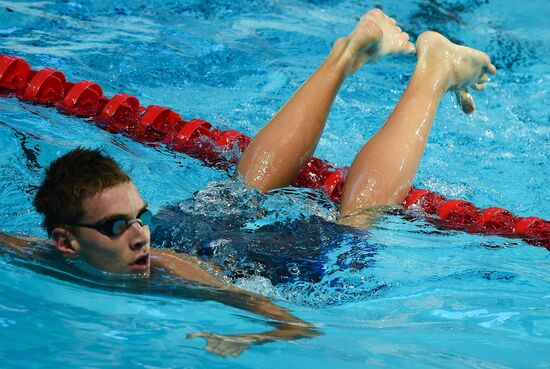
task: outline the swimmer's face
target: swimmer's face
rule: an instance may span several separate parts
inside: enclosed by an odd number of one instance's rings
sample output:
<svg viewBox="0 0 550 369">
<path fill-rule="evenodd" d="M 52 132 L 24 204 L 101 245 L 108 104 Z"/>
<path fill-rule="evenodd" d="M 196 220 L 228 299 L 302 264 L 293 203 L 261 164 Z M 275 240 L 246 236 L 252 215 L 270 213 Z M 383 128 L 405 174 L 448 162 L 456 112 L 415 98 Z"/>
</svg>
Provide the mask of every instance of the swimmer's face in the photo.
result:
<svg viewBox="0 0 550 369">
<path fill-rule="evenodd" d="M 111 273 L 141 275 L 148 276 L 150 272 L 150 230 L 148 225 L 142 226 L 139 222 L 135 222 L 118 236 L 108 236 L 94 229 L 79 226 L 75 234 L 70 233 L 68 239 L 75 254 L 67 254 L 67 250 L 62 250 L 56 241 L 54 232 L 54 242 L 56 246 L 65 256 L 81 258 L 89 264 L 101 270 Z M 85 198 L 83 202 L 84 216 L 78 224 L 95 224 L 101 221 L 122 217 L 129 220 L 137 218 L 146 206 L 133 182 L 125 182 L 106 189 L 95 195 Z"/>
</svg>

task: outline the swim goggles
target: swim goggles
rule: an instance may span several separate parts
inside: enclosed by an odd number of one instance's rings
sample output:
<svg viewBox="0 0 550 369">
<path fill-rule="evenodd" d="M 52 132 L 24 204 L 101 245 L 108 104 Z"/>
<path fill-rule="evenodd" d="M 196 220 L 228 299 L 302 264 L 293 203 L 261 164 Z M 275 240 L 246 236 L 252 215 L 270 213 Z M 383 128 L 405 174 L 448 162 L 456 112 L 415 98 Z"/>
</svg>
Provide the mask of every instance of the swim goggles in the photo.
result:
<svg viewBox="0 0 550 369">
<path fill-rule="evenodd" d="M 99 232 L 107 236 L 111 237 L 120 236 L 129 228 L 135 223 L 138 223 L 142 227 L 151 223 L 152 217 L 152 212 L 146 208 L 138 214 L 137 218 L 133 219 L 128 219 L 122 216 L 114 218 L 102 220 L 94 224 L 67 224 L 73 226 L 84 227 L 94 229 Z"/>
</svg>

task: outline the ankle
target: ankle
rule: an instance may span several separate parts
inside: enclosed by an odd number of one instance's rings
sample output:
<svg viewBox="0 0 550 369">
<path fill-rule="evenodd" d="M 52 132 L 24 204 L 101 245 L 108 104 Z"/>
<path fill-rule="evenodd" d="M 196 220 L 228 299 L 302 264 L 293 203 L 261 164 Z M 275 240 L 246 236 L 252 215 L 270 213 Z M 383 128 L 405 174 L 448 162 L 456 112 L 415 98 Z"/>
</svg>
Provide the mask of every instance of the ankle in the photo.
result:
<svg viewBox="0 0 550 369">
<path fill-rule="evenodd" d="M 349 74 L 348 71 L 350 65 L 354 59 L 355 56 L 349 46 L 349 41 L 350 41 L 348 37 L 342 37 L 336 40 L 324 64 L 327 64 L 344 72 L 346 76 Z"/>
<path fill-rule="evenodd" d="M 335 41 L 327 59 L 335 62 L 347 63 L 351 60 L 353 55 L 351 53 L 348 46 L 349 42 L 349 37 L 341 37 Z"/>
<path fill-rule="evenodd" d="M 419 59 L 419 60 L 413 74 L 414 79 L 433 86 L 445 93 L 451 86 L 451 68 L 446 62 L 437 60 L 427 60 Z"/>
</svg>

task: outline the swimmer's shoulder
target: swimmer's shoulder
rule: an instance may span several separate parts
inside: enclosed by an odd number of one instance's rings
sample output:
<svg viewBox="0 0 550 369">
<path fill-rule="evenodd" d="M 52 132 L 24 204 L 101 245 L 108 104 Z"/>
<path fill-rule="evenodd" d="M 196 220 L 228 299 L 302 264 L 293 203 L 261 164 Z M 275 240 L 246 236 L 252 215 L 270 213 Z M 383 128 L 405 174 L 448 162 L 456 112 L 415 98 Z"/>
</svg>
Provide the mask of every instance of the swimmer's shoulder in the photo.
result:
<svg viewBox="0 0 550 369">
<path fill-rule="evenodd" d="M 157 273 L 162 272 L 163 274 L 167 273 L 184 279 L 192 282 L 196 282 L 210 286 L 220 287 L 226 285 L 226 283 L 221 276 L 221 269 L 213 264 L 199 259 L 186 253 L 179 253 L 173 250 L 165 249 L 151 248 L 150 252 L 151 256 L 151 268 Z"/>
</svg>

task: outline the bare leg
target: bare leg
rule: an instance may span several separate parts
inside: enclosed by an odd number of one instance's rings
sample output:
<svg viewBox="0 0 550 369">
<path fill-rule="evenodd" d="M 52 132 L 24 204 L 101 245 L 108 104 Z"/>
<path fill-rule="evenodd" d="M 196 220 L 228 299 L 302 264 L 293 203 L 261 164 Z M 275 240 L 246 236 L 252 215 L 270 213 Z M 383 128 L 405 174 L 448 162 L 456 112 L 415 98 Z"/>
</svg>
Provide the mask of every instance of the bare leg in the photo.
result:
<svg viewBox="0 0 550 369">
<path fill-rule="evenodd" d="M 299 171 L 311 157 L 316 147 L 334 99 L 345 77 L 354 72 L 365 62 L 375 60 L 386 55 L 412 53 L 416 49 L 408 40 L 408 35 L 395 26 L 395 20 L 387 17 L 382 11 L 376 9 L 370 11 L 362 17 L 354 31 L 348 36 L 337 40 L 328 58 L 300 88 L 270 121 L 254 138 L 244 153 L 238 165 L 238 171 L 247 183 L 265 191 L 289 185 L 294 181 Z"/>
<path fill-rule="evenodd" d="M 448 91 L 454 91 L 458 96 L 463 110 L 468 113 L 474 110 L 473 100 L 465 87 L 470 86 L 477 90 L 484 89 L 488 78 L 487 73 L 494 74 L 496 70 L 485 53 L 466 47 L 453 44 L 440 34 L 433 32 L 424 32 L 417 41 L 418 63 L 411 80 L 403 95 L 382 128 L 369 140 L 356 156 L 347 178 L 339 214 L 346 216 L 359 210 L 374 206 L 399 204 L 403 202 L 410 188 L 422 156 L 436 111 L 442 97 Z"/>
</svg>

